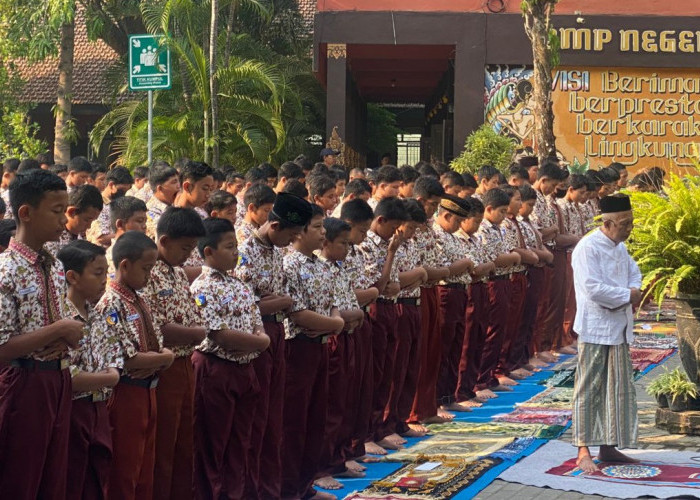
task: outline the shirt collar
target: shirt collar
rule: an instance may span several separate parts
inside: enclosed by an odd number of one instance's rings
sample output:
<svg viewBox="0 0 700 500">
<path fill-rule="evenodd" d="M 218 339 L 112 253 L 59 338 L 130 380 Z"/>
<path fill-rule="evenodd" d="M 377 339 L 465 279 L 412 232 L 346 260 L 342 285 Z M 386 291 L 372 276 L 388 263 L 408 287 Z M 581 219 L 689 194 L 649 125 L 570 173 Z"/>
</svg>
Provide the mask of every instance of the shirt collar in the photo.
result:
<svg viewBox="0 0 700 500">
<path fill-rule="evenodd" d="M 203 277 L 210 277 L 208 276 L 219 278 L 227 278 L 227 275 L 224 273 L 207 265 L 203 265 L 201 269 L 201 273 L 200 276 Z"/>
<path fill-rule="evenodd" d="M 33 265 L 37 264 L 42 258 L 53 264 L 54 258 L 47 252 L 43 248 L 38 252 L 12 237 L 8 246 L 8 250 L 20 256 Z"/>
<path fill-rule="evenodd" d="M 131 288 L 123 284 L 116 280 L 111 280 L 108 286 L 117 293 L 121 297 L 125 300 L 132 302 L 136 302 L 138 299 L 136 292 Z"/>
<path fill-rule="evenodd" d="M 610 239 L 607 235 L 604 234 L 600 228 L 598 228 L 594 234 L 601 243 L 602 245 L 612 249 L 618 246 L 619 244 Z"/>
</svg>

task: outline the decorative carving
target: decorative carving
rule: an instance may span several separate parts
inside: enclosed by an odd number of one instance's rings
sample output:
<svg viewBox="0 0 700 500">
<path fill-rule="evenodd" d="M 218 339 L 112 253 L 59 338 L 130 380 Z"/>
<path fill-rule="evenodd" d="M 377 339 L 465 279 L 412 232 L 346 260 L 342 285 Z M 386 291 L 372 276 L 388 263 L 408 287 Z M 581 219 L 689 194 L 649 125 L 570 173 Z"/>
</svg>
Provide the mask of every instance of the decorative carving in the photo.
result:
<svg viewBox="0 0 700 500">
<path fill-rule="evenodd" d="M 338 132 L 338 127 L 334 125 L 330 139 L 326 146 L 329 148 L 339 151 L 337 159 L 338 164 L 344 165 L 347 169 L 358 168 L 365 168 L 366 164 L 366 160 L 365 156 L 361 154 L 345 143 L 340 136 Z"/>
<path fill-rule="evenodd" d="M 346 44 L 342 43 L 338 44 L 333 44 L 329 43 L 327 46 L 327 57 L 334 59 L 345 59 L 347 56 Z"/>
</svg>

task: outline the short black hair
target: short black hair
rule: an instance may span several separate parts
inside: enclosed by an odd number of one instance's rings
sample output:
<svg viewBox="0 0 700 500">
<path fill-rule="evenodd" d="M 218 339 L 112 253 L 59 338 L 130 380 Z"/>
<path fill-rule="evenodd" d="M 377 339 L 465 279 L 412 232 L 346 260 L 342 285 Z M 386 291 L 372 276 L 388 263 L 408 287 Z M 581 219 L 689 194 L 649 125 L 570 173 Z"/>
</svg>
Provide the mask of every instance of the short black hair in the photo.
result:
<svg viewBox="0 0 700 500">
<path fill-rule="evenodd" d="M 537 199 L 537 194 L 534 188 L 528 184 L 519 187 L 521 198 L 523 202 Z"/>
<path fill-rule="evenodd" d="M 586 188 L 588 183 L 588 179 L 584 175 L 576 174 L 572 174 L 569 178 L 569 185 L 572 189 L 577 190 L 582 188 Z"/>
<path fill-rule="evenodd" d="M 232 205 L 237 205 L 237 198 L 233 195 L 226 191 L 219 190 L 212 193 L 206 206 L 206 209 L 209 214 L 214 210 L 220 211 Z"/>
<path fill-rule="evenodd" d="M 467 200 L 469 205 L 468 218 L 474 217 L 478 215 L 483 215 L 485 210 L 485 206 L 480 199 L 472 197 L 468 197 Z"/>
<path fill-rule="evenodd" d="M 455 171 L 449 170 L 443 174 L 442 182 L 448 183 L 455 186 L 464 187 L 465 183 L 463 177 Z"/>
<path fill-rule="evenodd" d="M 336 188 L 336 181 L 327 175 L 318 174 L 308 176 L 306 184 L 309 191 L 310 198 L 312 199 L 316 196 L 322 197 L 327 192 Z"/>
<path fill-rule="evenodd" d="M 91 163 L 83 156 L 76 156 L 71 159 L 68 164 L 68 171 L 71 172 L 88 173 L 92 173 L 93 168 Z"/>
<path fill-rule="evenodd" d="M 204 229 L 204 235 L 199 238 L 197 246 L 198 251 L 201 257 L 204 257 L 204 250 L 208 247 L 216 249 L 224 234 L 229 233 L 233 233 L 235 237 L 235 230 L 233 225 L 229 220 L 221 218 L 209 218 L 202 221 Z"/>
<path fill-rule="evenodd" d="M 432 197 L 443 197 L 445 194 L 444 188 L 436 177 L 422 175 L 415 183 L 413 190 L 414 197 L 419 198 L 428 199 Z"/>
<path fill-rule="evenodd" d="M 87 265 L 100 255 L 104 256 L 106 252 L 105 248 L 94 244 L 86 240 L 79 240 L 72 241 L 60 249 L 57 253 L 57 258 L 62 262 L 65 271 L 74 271 L 81 275 Z"/>
<path fill-rule="evenodd" d="M 401 199 L 394 197 L 388 197 L 379 201 L 374 211 L 375 218 L 380 217 L 380 216 L 387 220 L 405 221 L 409 220 L 409 215 Z"/>
<path fill-rule="evenodd" d="M 20 163 L 17 169 L 17 173 L 25 173 L 32 170 L 36 170 L 40 169 L 40 164 L 36 160 L 32 159 L 23 159 Z"/>
<path fill-rule="evenodd" d="M 166 209 L 158 220 L 156 231 L 158 237 L 165 235 L 172 239 L 187 238 L 199 238 L 204 236 L 205 232 L 201 217 L 195 210 L 188 208 L 184 208 L 171 206 Z"/>
<path fill-rule="evenodd" d="M 259 183 L 267 183 L 267 177 L 265 173 L 261 168 L 257 167 L 253 167 L 246 172 L 244 178 L 246 183 L 256 184 Z"/>
<path fill-rule="evenodd" d="M 344 195 L 346 197 L 352 194 L 356 197 L 358 197 L 365 193 L 371 194 L 372 190 L 371 185 L 364 179 L 357 178 L 347 183 L 345 188 Z"/>
<path fill-rule="evenodd" d="M 263 205 L 268 204 L 274 204 L 276 197 L 274 190 L 265 184 L 255 184 L 246 191 L 244 195 L 244 204 L 246 208 L 251 204 L 257 208 L 259 208 Z"/>
<path fill-rule="evenodd" d="M 421 174 L 416 169 L 409 165 L 405 165 L 401 167 L 400 166 L 399 170 L 401 177 L 402 182 L 405 184 L 409 184 L 415 182 L 419 178 Z"/>
<path fill-rule="evenodd" d="M 5 202 L 1 197 L 0 200 L 0 215 L 4 215 L 7 210 L 7 206 Z M 0 220 L 2 220 L 1 218 Z"/>
<path fill-rule="evenodd" d="M 236 171 L 232 171 L 226 174 L 226 182 L 228 183 L 232 183 L 239 179 L 246 181 L 244 175 Z"/>
<path fill-rule="evenodd" d="M 138 198 L 131 196 L 124 196 L 114 200 L 109 204 L 110 212 L 110 227 L 112 231 L 116 231 L 116 224 L 117 220 L 122 220 L 127 221 L 138 212 L 142 212 L 147 213 L 148 209 L 144 201 Z"/>
<path fill-rule="evenodd" d="M 516 186 L 508 185 L 504 185 L 499 188 L 500 189 L 508 195 L 509 199 L 513 199 L 512 198 L 517 191 L 519 194 L 519 188 Z"/>
<path fill-rule="evenodd" d="M 74 188 L 69 194 L 68 206 L 76 207 L 76 213 L 79 214 L 90 208 L 94 208 L 100 211 L 103 209 L 103 199 L 99 189 L 95 186 L 87 184 Z"/>
<path fill-rule="evenodd" d="M 308 228 L 308 225 L 314 217 L 315 218 L 321 216 L 321 217 L 325 217 L 325 213 L 323 209 L 317 204 L 314 203 L 310 203 L 312 211 L 312 213 L 311 217 L 307 223 L 306 225 Z"/>
<path fill-rule="evenodd" d="M 20 164 L 20 160 L 17 158 L 7 158 L 3 163 L 3 173 L 16 173 L 18 168 Z"/>
<path fill-rule="evenodd" d="M 7 247 L 14 231 L 16 231 L 17 225 L 14 219 L 0 219 L 0 243 L 3 247 Z"/>
<path fill-rule="evenodd" d="M 480 182 L 483 180 L 487 180 L 487 181 L 496 176 L 501 172 L 498 169 L 490 165 L 484 165 L 478 169 L 477 176 Z"/>
<path fill-rule="evenodd" d="M 476 179 L 472 174 L 468 172 L 463 172 L 462 177 L 464 181 L 464 185 L 463 187 L 476 189 L 478 186 Z"/>
<path fill-rule="evenodd" d="M 599 171 L 590 169 L 586 171 L 585 175 L 588 179 L 588 180 L 594 184 L 596 189 L 600 188 L 604 184 L 607 182 L 604 175 Z"/>
<path fill-rule="evenodd" d="M 157 187 L 163 184 L 173 177 L 178 175 L 177 170 L 169 165 L 156 163 L 150 168 L 149 175 L 149 184 L 153 192 L 155 192 Z"/>
<path fill-rule="evenodd" d="M 212 172 L 213 179 L 218 183 L 222 183 L 225 182 L 226 177 L 226 173 L 220 169 L 213 169 Z"/>
<path fill-rule="evenodd" d="M 347 183 L 349 180 L 349 175 L 346 169 L 341 165 L 335 164 L 330 167 L 329 172 L 330 175 L 335 182 L 344 181 Z"/>
<path fill-rule="evenodd" d="M 49 168 L 48 170 L 53 173 L 57 175 L 63 173 L 67 173 L 68 170 L 67 165 L 63 164 L 52 164 Z"/>
<path fill-rule="evenodd" d="M 365 201 L 359 198 L 353 199 L 345 202 L 341 205 L 340 218 L 351 223 L 360 223 L 370 221 L 374 218 L 374 214 L 370 205 Z"/>
<path fill-rule="evenodd" d="M 138 231 L 127 231 L 117 239 L 112 248 L 112 258 L 114 265 L 118 268 L 120 263 L 125 259 L 132 263 L 140 259 L 145 251 L 152 249 L 157 251 L 157 245 L 153 240 L 143 233 Z"/>
<path fill-rule="evenodd" d="M 404 200 L 404 204 L 405 208 L 410 220 L 418 223 L 423 224 L 427 222 L 427 216 L 425 211 L 421 203 L 416 200 L 411 198 Z"/>
<path fill-rule="evenodd" d="M 43 152 L 45 153 L 40 153 L 36 155 L 36 160 L 40 165 L 43 164 L 50 166 L 54 164 L 53 155 L 52 153 L 48 152 Z"/>
<path fill-rule="evenodd" d="M 390 165 L 384 165 L 377 170 L 374 182 L 377 184 L 384 183 L 391 183 L 398 182 L 402 180 L 401 174 L 396 166 Z"/>
<path fill-rule="evenodd" d="M 264 174 L 267 180 L 268 179 L 273 178 L 277 178 L 278 176 L 278 172 L 276 168 L 272 165 L 269 163 L 265 162 L 258 165 L 258 167 Z"/>
<path fill-rule="evenodd" d="M 562 173 L 563 172 L 559 165 L 551 161 L 547 160 L 539 168 L 537 174 L 537 178 L 540 179 L 546 177 L 553 180 L 563 180 Z"/>
<path fill-rule="evenodd" d="M 351 226 L 345 221 L 341 219 L 332 217 L 328 217 L 324 219 L 323 224 L 326 233 L 325 237 L 327 241 L 332 242 L 337 238 L 344 232 L 351 232 Z"/>
<path fill-rule="evenodd" d="M 305 199 L 310 195 L 304 183 L 301 182 L 297 179 L 289 179 L 285 184 L 282 190 L 282 192 L 290 193 L 295 195 L 298 197 Z"/>
<path fill-rule="evenodd" d="M 45 193 L 53 191 L 67 191 L 66 182 L 58 176 L 46 170 L 38 169 L 22 174 L 18 174 L 9 187 L 9 198 L 13 216 L 18 221 L 18 211 L 21 206 L 26 204 L 35 208 L 38 207 L 44 197 Z"/>
<path fill-rule="evenodd" d="M 213 176 L 213 170 L 207 163 L 189 160 L 187 160 L 180 171 L 180 180 L 182 184 L 186 180 L 194 182 L 197 182 L 209 176 Z"/>
<path fill-rule="evenodd" d="M 313 165 L 313 167 L 310 172 L 309 175 L 313 175 L 320 174 L 329 175 L 329 169 L 325 164 L 324 162 L 318 162 Z"/>
<path fill-rule="evenodd" d="M 138 166 L 133 169 L 133 177 L 135 180 L 138 179 L 148 178 L 149 176 L 149 167 L 145 166 Z"/>
<path fill-rule="evenodd" d="M 507 192 L 500 188 L 496 188 L 488 191 L 483 195 L 483 203 L 485 207 L 497 208 L 509 205 L 512 194 L 505 193 Z"/>
<path fill-rule="evenodd" d="M 303 172 L 306 173 L 310 172 L 313 167 L 313 162 L 304 155 L 300 155 L 295 158 L 294 162 L 299 165 L 302 169 Z"/>
<path fill-rule="evenodd" d="M 537 166 L 539 163 L 539 159 L 535 156 L 523 156 L 518 161 L 520 165 L 521 166 L 529 170 L 530 167 Z"/>
<path fill-rule="evenodd" d="M 620 176 L 619 171 L 610 167 L 606 167 L 600 170 L 603 175 L 605 180 L 605 183 L 609 183 L 616 182 L 620 180 Z"/>
<path fill-rule="evenodd" d="M 286 178 L 288 180 L 299 179 L 304 177 L 304 173 L 299 165 L 291 161 L 283 162 L 278 171 L 278 179 Z"/>
<path fill-rule="evenodd" d="M 435 179 L 439 179 L 439 175 L 430 163 L 422 161 L 416 164 L 415 169 L 423 176 L 434 177 Z"/>
<path fill-rule="evenodd" d="M 529 174 L 527 168 L 523 167 L 518 163 L 513 163 L 509 168 L 509 172 L 510 176 L 528 181 L 529 179 Z"/>
<path fill-rule="evenodd" d="M 449 169 L 449 167 L 446 163 L 439 161 L 435 161 L 431 164 L 439 176 L 441 176 L 446 173 Z"/>
<path fill-rule="evenodd" d="M 105 183 L 113 182 L 114 184 L 121 185 L 129 185 L 134 183 L 134 179 L 129 171 L 126 167 L 118 166 L 107 171 L 105 178 Z"/>
<path fill-rule="evenodd" d="M 107 167 L 103 164 L 96 163 L 98 164 L 93 164 L 93 168 L 91 174 L 91 179 L 95 180 L 100 173 L 105 173 L 105 175 L 108 171 Z M 114 167 L 117 168 L 126 168 L 124 167 Z"/>
</svg>

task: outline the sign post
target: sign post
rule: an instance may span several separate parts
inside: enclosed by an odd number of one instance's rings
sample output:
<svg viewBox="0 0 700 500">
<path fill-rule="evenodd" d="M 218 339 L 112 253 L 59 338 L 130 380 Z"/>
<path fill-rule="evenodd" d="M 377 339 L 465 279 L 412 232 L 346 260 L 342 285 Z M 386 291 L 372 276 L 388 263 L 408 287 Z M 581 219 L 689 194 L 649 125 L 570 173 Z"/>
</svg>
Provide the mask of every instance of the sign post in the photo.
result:
<svg viewBox="0 0 700 500">
<path fill-rule="evenodd" d="M 170 66 L 170 51 L 161 45 L 164 37 L 160 35 L 145 35 L 133 35 L 129 37 L 129 88 L 133 91 L 148 91 L 148 164 L 152 163 L 153 109 L 153 90 L 164 89 L 170 89 L 172 84 Z"/>
</svg>

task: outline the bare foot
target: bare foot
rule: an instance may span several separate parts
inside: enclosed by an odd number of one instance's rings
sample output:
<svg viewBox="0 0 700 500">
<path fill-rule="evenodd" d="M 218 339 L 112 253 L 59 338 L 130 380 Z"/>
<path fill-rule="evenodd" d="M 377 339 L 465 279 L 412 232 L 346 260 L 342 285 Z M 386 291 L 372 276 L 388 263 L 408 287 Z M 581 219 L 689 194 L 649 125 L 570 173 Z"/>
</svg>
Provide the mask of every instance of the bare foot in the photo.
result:
<svg viewBox="0 0 700 500">
<path fill-rule="evenodd" d="M 365 450 L 367 454 L 378 455 L 386 455 L 387 453 L 386 449 L 382 448 L 381 446 L 377 445 L 377 443 L 371 441 L 369 442 L 365 442 Z"/>
<path fill-rule="evenodd" d="M 496 378 L 498 379 L 500 385 L 507 386 L 514 386 L 518 385 L 518 382 L 517 382 L 511 378 L 506 376 L 501 376 Z"/>
<path fill-rule="evenodd" d="M 523 367 L 524 368 L 519 368 L 515 370 L 511 371 L 511 378 L 513 378 L 517 380 L 520 379 L 520 380 L 524 379 L 533 375 L 533 373 Z"/>
<path fill-rule="evenodd" d="M 400 434 L 394 433 L 384 438 L 399 445 L 402 445 L 407 443 L 408 442 L 399 435 Z"/>
<path fill-rule="evenodd" d="M 455 417 L 455 415 L 447 411 L 440 408 L 438 408 L 437 413 L 438 411 L 438 416 L 446 419 L 449 421 L 453 420 Z"/>
<path fill-rule="evenodd" d="M 537 356 L 541 361 L 547 364 L 556 362 L 557 358 L 552 355 L 551 353 L 547 352 L 541 352 L 537 354 Z"/>
<path fill-rule="evenodd" d="M 314 485 L 320 488 L 330 490 L 336 490 L 344 488 L 343 484 L 336 480 L 330 476 L 325 476 L 314 481 Z"/>
<path fill-rule="evenodd" d="M 529 360 L 529 363 L 532 367 L 537 368 L 542 368 L 547 366 L 547 363 L 546 363 L 538 358 L 534 357 Z"/>
<path fill-rule="evenodd" d="M 622 453 L 614 447 L 610 446 L 601 446 L 597 459 L 602 462 L 611 463 L 639 463 L 639 460 L 633 458 L 626 455 Z"/>
<path fill-rule="evenodd" d="M 422 433 L 425 435 L 429 432 L 429 429 L 420 423 L 409 423 L 408 425 L 411 430 L 415 432 Z"/>
<path fill-rule="evenodd" d="M 534 374 L 536 372 L 540 371 L 540 368 L 539 368 L 529 362 L 523 366 L 524 369 Z"/>
<path fill-rule="evenodd" d="M 512 392 L 513 390 L 513 388 L 509 386 L 501 384 L 500 384 L 493 388 L 494 393 L 495 392 Z"/>
<path fill-rule="evenodd" d="M 365 455 L 363 456 L 358 458 L 357 460 L 358 462 L 369 463 L 377 463 L 381 461 L 379 458 L 371 455 Z M 365 448 L 367 447 L 367 443 L 365 443 Z M 386 452 L 384 449 L 384 454 L 386 454 Z M 376 453 L 379 454 L 381 453 Z"/>
<path fill-rule="evenodd" d="M 486 403 L 488 400 L 488 398 L 480 397 L 476 395 L 474 397 L 469 400 L 472 401 L 476 403 Z"/>
<path fill-rule="evenodd" d="M 389 440 L 385 438 L 377 442 L 376 444 L 386 450 L 398 450 L 402 448 L 402 445 L 399 444 L 393 441 Z"/>
<path fill-rule="evenodd" d="M 355 479 L 358 478 L 362 478 L 366 476 L 365 472 L 356 470 L 352 470 L 348 468 L 347 470 L 341 473 L 335 474 L 335 477 L 342 478 L 351 478 Z"/>
<path fill-rule="evenodd" d="M 485 390 L 477 391 L 476 393 L 478 398 L 487 400 L 496 398 L 499 396 L 492 391 L 493 390 L 487 389 L 483 389 Z"/>
<path fill-rule="evenodd" d="M 452 404 L 442 406 L 443 409 L 456 412 L 468 412 L 472 411 L 471 408 L 467 407 L 468 406 L 463 406 L 456 402 L 450 403 Z"/>
<path fill-rule="evenodd" d="M 577 354 L 577 351 L 571 347 L 569 346 L 565 346 L 567 347 L 563 347 L 558 350 L 559 353 L 567 355 L 572 355 Z"/>
<path fill-rule="evenodd" d="M 309 499 L 311 500 L 337 500 L 336 496 L 327 492 L 317 491 L 314 496 Z"/>
<path fill-rule="evenodd" d="M 480 401 L 482 400 L 475 398 L 473 398 L 468 400 L 459 402 L 455 404 L 462 408 L 470 408 L 468 409 L 477 408 L 483 406 L 483 401 Z"/>
<path fill-rule="evenodd" d="M 345 462 L 346 469 L 358 472 L 363 472 L 367 470 L 367 468 L 356 461 L 354 460 L 349 460 Z"/>
<path fill-rule="evenodd" d="M 403 437 L 422 437 L 426 435 L 428 431 L 428 429 L 422 426 L 421 427 L 425 430 L 420 430 L 412 428 L 409 425 L 409 430 L 402 434 Z"/>
<path fill-rule="evenodd" d="M 442 417 L 437 415 L 430 417 L 422 421 L 422 423 L 427 424 L 437 424 L 446 423 L 451 421 L 454 419 Z"/>
<path fill-rule="evenodd" d="M 576 462 L 577 466 L 586 474 L 592 474 L 599 470 L 599 469 L 589 454 L 587 454 L 582 457 L 579 457 Z"/>
</svg>

